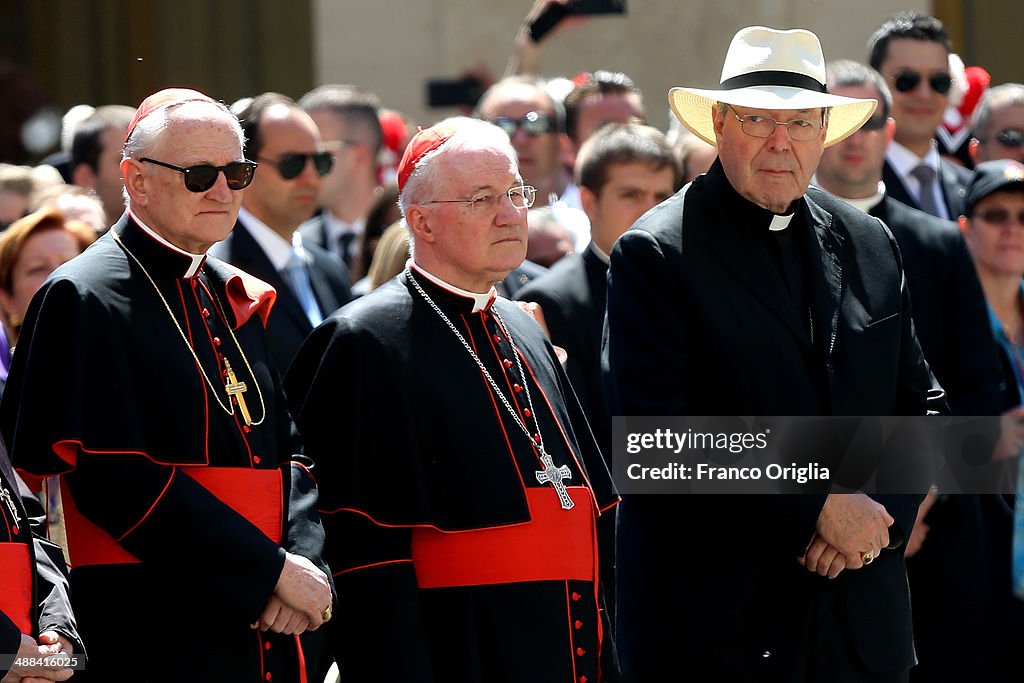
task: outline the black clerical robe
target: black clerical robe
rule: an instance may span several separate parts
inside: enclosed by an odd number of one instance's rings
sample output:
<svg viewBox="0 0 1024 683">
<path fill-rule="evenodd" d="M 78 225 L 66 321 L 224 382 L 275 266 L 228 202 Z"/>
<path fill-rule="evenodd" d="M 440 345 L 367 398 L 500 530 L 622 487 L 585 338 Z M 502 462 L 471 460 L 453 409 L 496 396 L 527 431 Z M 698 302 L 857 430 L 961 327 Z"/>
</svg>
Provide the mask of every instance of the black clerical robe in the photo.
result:
<svg viewBox="0 0 1024 683">
<path fill-rule="evenodd" d="M 477 313 L 472 300 L 430 282 L 419 270 L 414 277 L 465 338 L 532 435 L 538 430 L 555 466 L 568 468 L 572 476 L 566 483 L 576 507 L 563 511 L 552 485 L 538 482 L 539 453 L 498 396 L 467 349 L 411 283 L 408 272 L 342 309 L 317 329 L 301 349 L 285 380 L 289 401 L 308 451 L 320 466 L 321 512 L 330 539 L 327 548 L 346 617 L 331 625 L 344 681 L 553 682 L 617 680 L 600 598 L 595 539 L 597 516 L 606 523 L 617 500 L 599 451 L 552 348 L 537 325 L 514 304 L 498 297 Z M 519 349 L 522 374 L 510 341 Z"/>
<path fill-rule="evenodd" d="M 160 243 L 126 216 L 88 251 L 54 272 L 30 305 L 0 412 L 0 426 L 18 468 L 35 477 L 60 473 L 69 544 L 73 604 L 90 653 L 89 669 L 74 680 L 213 681 L 299 681 L 303 656 L 295 638 L 250 630 L 272 594 L 288 549 L 319 564 L 323 533 L 316 512 L 316 488 L 307 470 L 291 462 L 293 436 L 279 380 L 262 331 L 274 297 L 271 287 L 212 258 L 197 269 L 191 258 Z M 247 390 L 244 396 L 254 424 L 246 426 L 239 406 L 228 402 L 222 370 L 225 357 Z M 133 656 L 142 651 L 159 659 L 141 661 Z"/>
</svg>

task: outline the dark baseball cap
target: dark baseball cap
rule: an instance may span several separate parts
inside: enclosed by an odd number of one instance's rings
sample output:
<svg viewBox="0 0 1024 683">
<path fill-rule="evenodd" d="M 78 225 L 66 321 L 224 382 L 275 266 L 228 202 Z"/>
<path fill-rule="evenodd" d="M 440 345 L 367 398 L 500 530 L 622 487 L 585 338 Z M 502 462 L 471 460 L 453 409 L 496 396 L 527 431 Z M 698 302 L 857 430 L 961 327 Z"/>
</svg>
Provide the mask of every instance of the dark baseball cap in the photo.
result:
<svg viewBox="0 0 1024 683">
<path fill-rule="evenodd" d="M 965 205 L 966 215 L 971 215 L 975 206 L 984 198 L 997 191 L 1016 190 L 1024 191 L 1024 165 L 1014 160 L 1003 159 L 983 162 L 977 165 L 972 176 L 965 189 Z"/>
</svg>

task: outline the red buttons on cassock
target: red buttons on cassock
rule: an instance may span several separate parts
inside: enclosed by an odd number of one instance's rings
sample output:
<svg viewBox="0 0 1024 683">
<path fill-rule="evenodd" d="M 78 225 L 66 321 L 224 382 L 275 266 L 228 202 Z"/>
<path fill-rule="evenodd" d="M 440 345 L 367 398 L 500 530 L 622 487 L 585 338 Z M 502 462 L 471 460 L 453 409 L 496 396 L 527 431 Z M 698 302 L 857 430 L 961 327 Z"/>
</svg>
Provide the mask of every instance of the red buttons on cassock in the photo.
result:
<svg viewBox="0 0 1024 683">
<path fill-rule="evenodd" d="M 578 647 L 576 650 L 576 655 L 580 657 L 585 656 L 586 652 L 582 647 Z"/>
<path fill-rule="evenodd" d="M 587 676 L 583 675 L 585 676 L 580 676 L 578 679 L 579 683 L 587 683 L 588 679 Z"/>
<path fill-rule="evenodd" d="M 575 602 L 580 600 L 581 599 L 581 595 L 577 592 L 573 592 L 571 595 L 572 600 Z"/>
<path fill-rule="evenodd" d="M 516 393 L 520 393 L 523 389 L 524 388 L 518 383 L 513 385 L 513 389 Z"/>
<path fill-rule="evenodd" d="M 247 434 L 251 432 L 251 428 L 247 425 L 244 425 L 242 426 L 243 432 Z"/>
<path fill-rule="evenodd" d="M 506 369 L 511 368 L 513 362 L 507 359 L 502 360 L 504 366 Z"/>
<path fill-rule="evenodd" d="M 534 434 L 533 437 L 534 441 L 539 444 L 540 442 L 541 444 L 541 438 L 540 434 Z"/>
<path fill-rule="evenodd" d="M 501 338 L 498 334 L 494 334 L 493 337 L 495 343 L 499 343 L 503 340 Z"/>
<path fill-rule="evenodd" d="M 265 676 L 265 680 L 267 681 L 271 681 L 272 679 L 272 673 L 268 672 L 267 672 Z M 583 683 L 582 680 L 581 683 Z"/>
<path fill-rule="evenodd" d="M 220 346 L 222 342 L 220 338 L 219 337 L 215 337 L 213 338 L 213 342 L 216 346 Z"/>
<path fill-rule="evenodd" d="M 255 455 L 253 457 L 253 461 L 255 464 L 259 464 L 261 463 L 261 459 L 259 456 Z"/>
<path fill-rule="evenodd" d="M 265 650 L 270 650 L 271 648 L 271 643 L 268 641 L 264 643 L 264 646 Z"/>
<path fill-rule="evenodd" d="M 574 628 L 577 630 L 581 629 L 583 625 L 583 621 L 578 620 L 574 622 Z"/>
<path fill-rule="evenodd" d="M 532 416 L 532 412 L 531 410 L 527 408 L 528 409 L 524 409 L 523 412 L 526 417 L 530 417 Z"/>
<path fill-rule="evenodd" d="M 202 315 L 205 319 L 210 317 L 210 313 L 209 309 L 204 307 L 202 310 Z"/>
</svg>

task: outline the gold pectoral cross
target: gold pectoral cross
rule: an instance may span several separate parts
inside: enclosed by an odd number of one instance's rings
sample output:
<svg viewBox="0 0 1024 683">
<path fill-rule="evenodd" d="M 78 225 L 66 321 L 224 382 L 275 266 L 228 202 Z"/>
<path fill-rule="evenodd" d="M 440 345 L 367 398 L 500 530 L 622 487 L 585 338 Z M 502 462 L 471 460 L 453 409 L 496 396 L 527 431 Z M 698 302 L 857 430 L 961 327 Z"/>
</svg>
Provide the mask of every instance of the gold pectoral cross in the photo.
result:
<svg viewBox="0 0 1024 683">
<path fill-rule="evenodd" d="M 246 426 L 250 426 L 252 422 L 245 400 L 244 394 L 247 390 L 247 385 L 243 382 L 238 382 L 228 359 L 225 356 L 224 361 L 226 379 L 225 390 L 230 399 L 235 397 Z"/>
</svg>

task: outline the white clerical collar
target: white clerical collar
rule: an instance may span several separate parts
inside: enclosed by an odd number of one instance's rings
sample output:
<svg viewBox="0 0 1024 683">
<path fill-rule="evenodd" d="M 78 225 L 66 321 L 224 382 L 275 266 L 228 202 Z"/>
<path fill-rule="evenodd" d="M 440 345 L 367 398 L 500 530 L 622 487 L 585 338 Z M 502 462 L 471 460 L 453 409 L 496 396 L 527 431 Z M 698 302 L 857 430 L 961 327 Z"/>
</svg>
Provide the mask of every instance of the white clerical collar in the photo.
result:
<svg viewBox="0 0 1024 683">
<path fill-rule="evenodd" d="M 847 198 L 832 192 L 821 186 L 815 175 L 811 182 L 827 192 L 860 210 L 867 213 L 876 206 L 884 199 L 885 193 L 885 186 L 883 181 L 879 180 L 876 187 L 876 192 L 868 197 L 860 198 Z"/>
<path fill-rule="evenodd" d="M 597 246 L 595 242 L 591 241 L 589 245 L 589 249 L 606 265 L 610 265 L 610 258 L 608 254 L 606 254 Z"/>
<path fill-rule="evenodd" d="M 206 258 L 206 254 L 194 254 L 186 251 L 176 246 L 168 241 L 143 222 L 143 221 L 129 209 L 127 211 L 129 218 L 135 222 L 143 231 L 156 241 L 171 250 L 181 255 L 190 259 L 190 263 L 183 276 L 186 278 L 190 278 L 194 276 L 202 265 Z"/>
<path fill-rule="evenodd" d="M 248 230 L 254 239 L 264 251 L 271 263 L 277 271 L 282 272 L 288 267 L 293 253 L 297 253 L 304 261 L 308 262 L 302 243 L 302 238 L 298 231 L 293 232 L 291 243 L 242 207 L 239 211 L 239 219 Z"/>
<path fill-rule="evenodd" d="M 471 312 L 476 313 L 487 308 L 497 295 L 495 288 L 492 286 L 487 293 L 477 293 L 462 289 L 444 281 L 425 270 L 419 264 L 415 263 L 413 259 L 409 259 L 405 267 L 414 268 L 417 274 L 421 275 L 437 286 L 457 295 L 474 300 L 474 304 Z"/>
<path fill-rule="evenodd" d="M 774 215 L 769 226 L 769 231 L 781 231 L 788 228 L 795 214 L 794 213 L 783 215 Z"/>
</svg>

